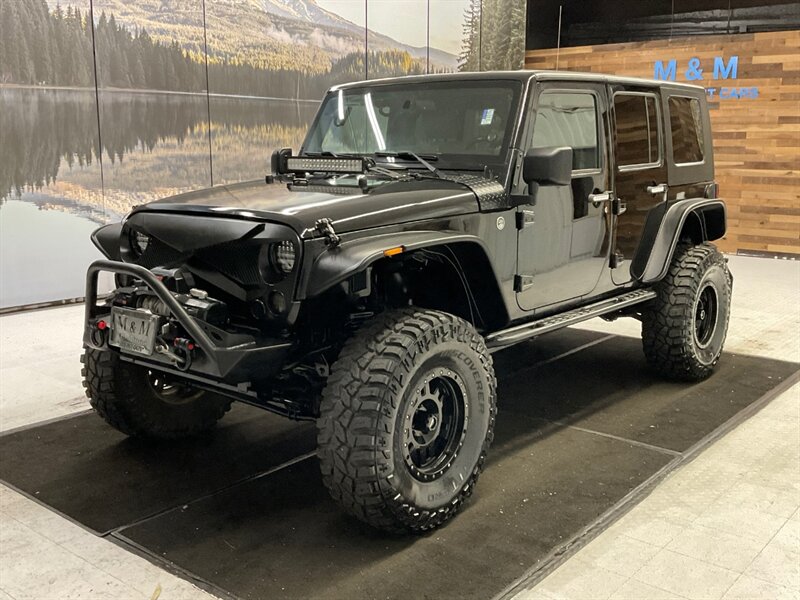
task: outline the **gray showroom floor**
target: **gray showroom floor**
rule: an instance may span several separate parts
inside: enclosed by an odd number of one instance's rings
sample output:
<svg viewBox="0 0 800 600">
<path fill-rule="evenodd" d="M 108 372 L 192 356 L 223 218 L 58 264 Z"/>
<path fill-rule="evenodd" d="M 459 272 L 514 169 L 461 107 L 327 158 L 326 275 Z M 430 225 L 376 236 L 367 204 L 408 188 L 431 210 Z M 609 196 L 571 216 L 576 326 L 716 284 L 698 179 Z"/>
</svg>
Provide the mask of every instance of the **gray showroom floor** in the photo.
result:
<svg viewBox="0 0 800 600">
<path fill-rule="evenodd" d="M 520 598 L 800 598 L 800 386 L 795 384 L 688 464 L 671 474 L 645 499 L 547 576 L 533 569 L 529 578 L 507 589 L 505 595 L 520 594 Z M 211 597 L 192 585 L 6 487 L 0 485 L 0 598 L 195 598 Z M 0 317 L 0 431 L 4 432 L 88 409 L 80 384 L 79 363 L 82 306 L 73 306 Z M 733 312 L 727 350 L 735 353 L 800 363 L 800 262 L 730 257 L 735 280 Z M 615 323 L 589 322 L 583 328 L 638 337 L 637 322 L 624 320 Z"/>
</svg>

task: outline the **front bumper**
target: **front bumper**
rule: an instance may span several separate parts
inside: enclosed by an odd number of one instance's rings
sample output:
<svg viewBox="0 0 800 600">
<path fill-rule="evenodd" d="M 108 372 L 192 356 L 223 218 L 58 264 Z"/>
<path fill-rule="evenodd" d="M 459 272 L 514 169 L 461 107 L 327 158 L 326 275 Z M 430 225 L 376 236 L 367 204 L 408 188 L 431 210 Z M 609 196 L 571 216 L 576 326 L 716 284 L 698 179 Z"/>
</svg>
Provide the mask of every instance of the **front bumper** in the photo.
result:
<svg viewBox="0 0 800 600">
<path fill-rule="evenodd" d="M 190 315 L 161 281 L 149 270 L 139 265 L 109 260 L 98 260 L 91 264 L 87 272 L 83 344 L 87 347 L 105 351 L 120 352 L 117 348 L 108 347 L 108 335 L 98 330 L 97 322 L 110 312 L 110 306 L 97 305 L 97 286 L 99 273 L 103 271 L 128 275 L 140 280 L 169 308 L 171 318 L 177 321 L 194 343 L 193 355 L 190 368 L 183 374 L 189 378 L 209 377 L 222 382 L 236 385 L 270 377 L 280 372 L 293 348 L 293 342 L 275 338 L 257 338 L 248 334 L 233 334 L 222 331 Z M 172 371 L 173 364 L 167 357 L 159 355 L 143 356 L 121 352 L 124 356 L 137 363 Z"/>
</svg>

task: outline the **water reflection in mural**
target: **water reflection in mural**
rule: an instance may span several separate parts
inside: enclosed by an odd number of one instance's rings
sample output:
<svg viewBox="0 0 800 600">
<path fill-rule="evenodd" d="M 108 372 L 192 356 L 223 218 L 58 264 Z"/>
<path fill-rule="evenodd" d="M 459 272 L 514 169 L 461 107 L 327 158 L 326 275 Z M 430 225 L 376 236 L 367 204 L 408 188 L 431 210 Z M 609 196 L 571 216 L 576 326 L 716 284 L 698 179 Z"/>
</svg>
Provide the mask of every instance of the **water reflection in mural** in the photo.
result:
<svg viewBox="0 0 800 600">
<path fill-rule="evenodd" d="M 100 224 L 120 219 L 132 206 L 196 187 L 188 183 L 195 180 L 208 186 L 208 150 L 205 96 L 128 92 L 103 93 L 101 99 L 103 119 L 113 118 L 113 128 L 101 120 L 103 171 L 114 174 L 105 180 L 105 195 L 100 186 L 100 169 L 97 153 L 97 120 L 93 90 L 53 90 L 0 88 L 0 129 L 4 137 L 0 149 L 0 251 L 3 277 L 0 286 L 0 307 L 82 296 L 84 270 L 90 259 L 99 258 L 87 235 Z M 219 118 L 214 121 L 215 166 L 231 180 L 254 179 L 264 176 L 271 147 L 298 146 L 317 105 L 292 101 L 258 101 L 235 98 L 218 98 Z M 49 218 L 48 212 L 61 213 Z"/>
<path fill-rule="evenodd" d="M 269 162 L 272 151 L 277 148 L 288 147 L 299 149 L 307 128 L 317 109 L 318 102 L 237 98 L 212 98 L 212 127 L 214 184 L 257 179 L 265 176 L 269 169 Z"/>
</svg>

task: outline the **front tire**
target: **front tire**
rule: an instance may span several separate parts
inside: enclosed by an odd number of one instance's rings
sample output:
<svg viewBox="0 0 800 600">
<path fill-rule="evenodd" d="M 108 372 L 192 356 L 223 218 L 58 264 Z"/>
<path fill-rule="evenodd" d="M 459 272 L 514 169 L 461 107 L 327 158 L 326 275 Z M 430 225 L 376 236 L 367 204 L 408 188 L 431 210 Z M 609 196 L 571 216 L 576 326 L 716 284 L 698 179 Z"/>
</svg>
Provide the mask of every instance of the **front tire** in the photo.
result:
<svg viewBox="0 0 800 600">
<path fill-rule="evenodd" d="M 171 380 L 163 374 L 121 360 L 116 352 L 87 349 L 81 359 L 84 365 L 82 372 L 84 386 L 91 405 L 106 422 L 126 435 L 164 439 L 176 439 L 194 436 L 212 429 L 216 423 L 230 409 L 231 401 L 218 395 L 189 387 L 177 380 Z"/>
<path fill-rule="evenodd" d="M 464 320 L 443 312 L 410 308 L 386 313 L 354 335 L 345 345 L 333 368 L 323 395 L 318 426 L 318 453 L 324 483 L 333 497 L 348 513 L 377 528 L 392 532 L 420 532 L 433 529 L 453 517 L 473 491 L 492 439 L 496 410 L 496 382 L 491 357 L 481 336 Z"/>
<path fill-rule="evenodd" d="M 657 296 L 643 313 L 642 324 L 643 348 L 648 363 L 654 371 L 669 379 L 687 381 L 700 381 L 710 376 L 720 358 L 728 329 L 732 288 L 732 278 L 725 259 L 713 244 L 705 243 L 698 245 L 683 242 L 677 246 L 668 274 L 656 286 Z"/>
</svg>

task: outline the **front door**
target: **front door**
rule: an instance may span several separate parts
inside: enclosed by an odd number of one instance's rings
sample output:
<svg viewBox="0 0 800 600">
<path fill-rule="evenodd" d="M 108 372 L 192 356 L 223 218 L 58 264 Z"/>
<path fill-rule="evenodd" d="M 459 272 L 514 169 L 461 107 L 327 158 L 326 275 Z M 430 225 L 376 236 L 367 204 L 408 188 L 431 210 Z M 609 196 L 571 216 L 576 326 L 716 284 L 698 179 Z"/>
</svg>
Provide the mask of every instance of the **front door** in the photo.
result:
<svg viewBox="0 0 800 600">
<path fill-rule="evenodd" d="M 608 264 L 610 237 L 610 192 L 605 127 L 607 111 L 605 86 L 597 84 L 557 82 L 540 85 L 534 104 L 534 118 L 525 149 L 570 146 L 573 151 L 573 168 L 571 186 L 540 186 L 535 197 L 535 204 L 520 205 L 518 215 L 518 274 L 515 282 L 519 307 L 527 311 L 542 308 L 592 293 Z"/>
</svg>

